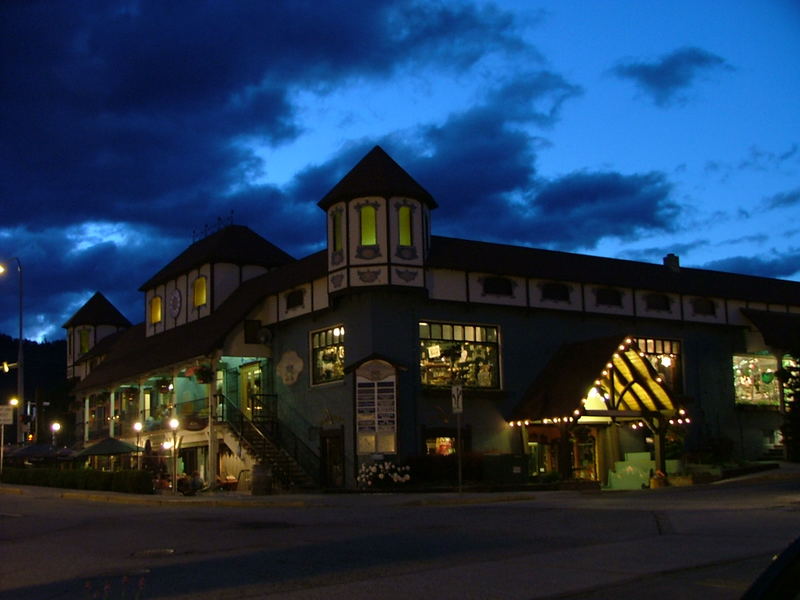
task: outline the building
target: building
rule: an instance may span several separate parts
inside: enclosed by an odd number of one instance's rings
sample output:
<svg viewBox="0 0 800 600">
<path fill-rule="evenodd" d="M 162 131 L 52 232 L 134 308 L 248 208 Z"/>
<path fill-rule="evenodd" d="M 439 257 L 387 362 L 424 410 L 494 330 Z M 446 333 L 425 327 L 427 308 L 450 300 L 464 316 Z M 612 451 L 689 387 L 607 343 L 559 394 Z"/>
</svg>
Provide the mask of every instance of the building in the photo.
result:
<svg viewBox="0 0 800 600">
<path fill-rule="evenodd" d="M 373 148 L 318 204 L 327 214 L 327 248 L 297 261 L 244 226 L 229 225 L 198 241 L 142 285 L 146 320 L 132 327 L 113 307 L 89 311 L 97 296 L 65 324 L 71 345 L 67 368 L 76 377 L 77 425 L 86 444 L 110 434 L 146 445 L 149 454 L 175 438 L 184 470 L 240 478 L 259 464 L 271 465 L 276 481 L 285 486 L 355 487 L 361 466 L 379 460 L 422 463 L 456 452 L 460 437 L 463 456 L 480 457 L 519 478 L 557 470 L 565 476 L 608 482 L 617 462 L 629 452 L 653 452 L 656 467 L 663 468 L 669 439 L 677 429 L 687 433 L 686 448 L 701 448 L 711 440 L 727 440 L 735 456 L 753 459 L 780 444 L 782 396 L 778 365 L 800 346 L 800 283 L 680 267 L 678 256 L 668 255 L 660 265 L 434 236 L 430 232 L 436 200 L 379 147 Z M 170 416 L 180 421 L 174 436 L 166 424 Z M 464 413 L 453 416 L 454 396 Z"/>
</svg>

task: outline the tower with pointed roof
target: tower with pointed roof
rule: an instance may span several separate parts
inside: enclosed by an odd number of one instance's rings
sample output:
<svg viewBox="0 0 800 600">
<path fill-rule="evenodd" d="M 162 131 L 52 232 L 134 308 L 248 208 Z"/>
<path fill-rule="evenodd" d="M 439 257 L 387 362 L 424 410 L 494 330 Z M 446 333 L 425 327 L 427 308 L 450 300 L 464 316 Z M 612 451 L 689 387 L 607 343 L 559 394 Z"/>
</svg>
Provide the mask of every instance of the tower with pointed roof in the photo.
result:
<svg viewBox="0 0 800 600">
<path fill-rule="evenodd" d="M 102 340 L 121 331 L 131 327 L 131 323 L 99 290 L 66 322 L 62 326 L 67 332 L 67 378 L 86 376 L 78 365 L 79 359 L 90 351 Z"/>
<path fill-rule="evenodd" d="M 399 286 L 420 288 L 425 286 L 424 267 L 430 245 L 430 210 L 437 206 L 432 196 L 401 167 L 380 147 L 380 146 L 376 146 L 317 203 L 327 214 L 328 289 L 330 293 L 368 286 Z"/>
</svg>

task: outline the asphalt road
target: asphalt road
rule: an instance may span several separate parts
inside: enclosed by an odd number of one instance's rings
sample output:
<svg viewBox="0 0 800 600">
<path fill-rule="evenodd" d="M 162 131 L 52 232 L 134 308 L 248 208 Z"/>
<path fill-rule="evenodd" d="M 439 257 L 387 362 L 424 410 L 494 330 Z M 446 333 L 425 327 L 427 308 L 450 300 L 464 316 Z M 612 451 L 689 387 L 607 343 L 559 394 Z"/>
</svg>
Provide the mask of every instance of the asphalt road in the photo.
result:
<svg viewBox="0 0 800 600">
<path fill-rule="evenodd" d="M 0 599 L 174 598 L 397 599 L 407 600 L 412 595 L 445 599 L 630 598 L 646 595 L 649 600 L 691 598 L 715 599 L 738 598 L 774 555 L 800 534 L 800 473 L 777 471 L 765 476 L 721 484 L 629 492 L 584 493 L 569 491 L 502 494 L 409 494 L 238 497 L 233 495 L 185 499 L 77 493 L 36 488 L 0 487 Z"/>
</svg>

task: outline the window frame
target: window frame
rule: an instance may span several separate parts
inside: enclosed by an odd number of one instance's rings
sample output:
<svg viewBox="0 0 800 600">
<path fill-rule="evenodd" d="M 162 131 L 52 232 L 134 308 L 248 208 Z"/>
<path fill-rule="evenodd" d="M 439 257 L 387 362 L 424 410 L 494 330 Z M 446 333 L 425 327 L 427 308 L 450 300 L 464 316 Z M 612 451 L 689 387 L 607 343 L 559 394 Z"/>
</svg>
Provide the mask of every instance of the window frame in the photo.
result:
<svg viewBox="0 0 800 600">
<path fill-rule="evenodd" d="M 345 338 L 345 326 L 341 323 L 325 328 L 312 331 L 309 334 L 310 378 L 312 386 L 324 385 L 344 380 Z M 333 361 L 319 361 L 333 363 L 333 368 L 341 373 L 329 378 L 320 378 L 318 371 L 318 364 L 317 357 L 323 353 L 332 351 L 328 349 L 332 349 L 335 354 Z M 330 343 L 328 343 L 328 334 L 330 334 Z M 325 336 L 323 341 L 320 336 Z M 340 333 L 334 333 L 339 329 Z"/>
<path fill-rule="evenodd" d="M 150 299 L 148 305 L 148 321 L 150 325 L 157 325 L 163 322 L 164 315 L 163 312 L 163 298 L 158 294 L 154 294 Z"/>
<path fill-rule="evenodd" d="M 208 278 L 204 275 L 200 275 L 193 280 L 192 291 L 193 307 L 197 309 L 207 305 L 208 303 Z M 202 302 L 198 302 L 198 295 L 201 293 L 198 286 L 202 285 Z"/>
<path fill-rule="evenodd" d="M 419 380 L 423 387 L 429 389 L 438 389 L 449 388 L 455 381 L 459 381 L 465 390 L 478 391 L 499 391 L 503 389 L 502 374 L 502 358 L 500 329 L 498 325 L 430 320 L 420 320 L 417 324 L 418 347 L 420 351 L 419 366 L 420 371 Z M 451 364 L 435 360 L 440 357 L 447 359 L 445 352 L 450 352 L 461 346 L 460 355 L 471 352 L 464 345 L 480 346 L 485 349 L 481 357 L 475 352 L 478 348 L 472 348 L 474 358 L 470 360 L 451 360 Z M 438 377 L 429 374 L 437 372 L 449 373 L 448 380 L 432 383 L 432 379 L 442 379 L 442 374 Z M 488 377 L 491 379 L 488 385 L 481 385 L 481 380 L 486 381 L 487 371 L 482 367 L 489 365 Z M 426 352 L 430 365 L 423 364 Z M 441 346 L 446 344 L 450 347 L 441 353 Z M 462 363 L 461 367 L 454 371 L 456 363 Z M 440 345 L 433 355 L 429 351 Z M 492 350 L 487 359 L 486 349 Z M 427 326 L 427 336 L 422 333 Z M 473 369 L 475 362 L 480 364 Z"/>
</svg>

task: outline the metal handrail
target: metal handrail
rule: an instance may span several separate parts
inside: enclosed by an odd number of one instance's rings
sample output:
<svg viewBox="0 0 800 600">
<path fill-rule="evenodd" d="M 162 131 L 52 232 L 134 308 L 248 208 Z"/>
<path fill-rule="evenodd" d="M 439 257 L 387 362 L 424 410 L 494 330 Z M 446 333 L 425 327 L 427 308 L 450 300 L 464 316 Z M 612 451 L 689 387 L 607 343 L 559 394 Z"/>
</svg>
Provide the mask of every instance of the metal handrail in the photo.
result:
<svg viewBox="0 0 800 600">
<path fill-rule="evenodd" d="M 239 407 L 223 394 L 218 394 L 217 398 L 222 398 L 222 403 L 217 408 L 216 420 L 227 423 L 248 445 L 254 453 L 259 454 L 258 450 L 247 435 L 251 435 L 265 440 L 284 452 L 298 464 L 313 481 L 318 482 L 320 469 L 319 457 L 288 428 L 277 419 L 277 411 L 274 412 L 275 418 L 263 417 L 252 420 L 247 417 Z M 277 464 L 273 464 L 273 474 L 283 483 L 288 485 L 291 481 L 291 474 Z M 268 398 L 273 395 L 260 395 Z"/>
</svg>

